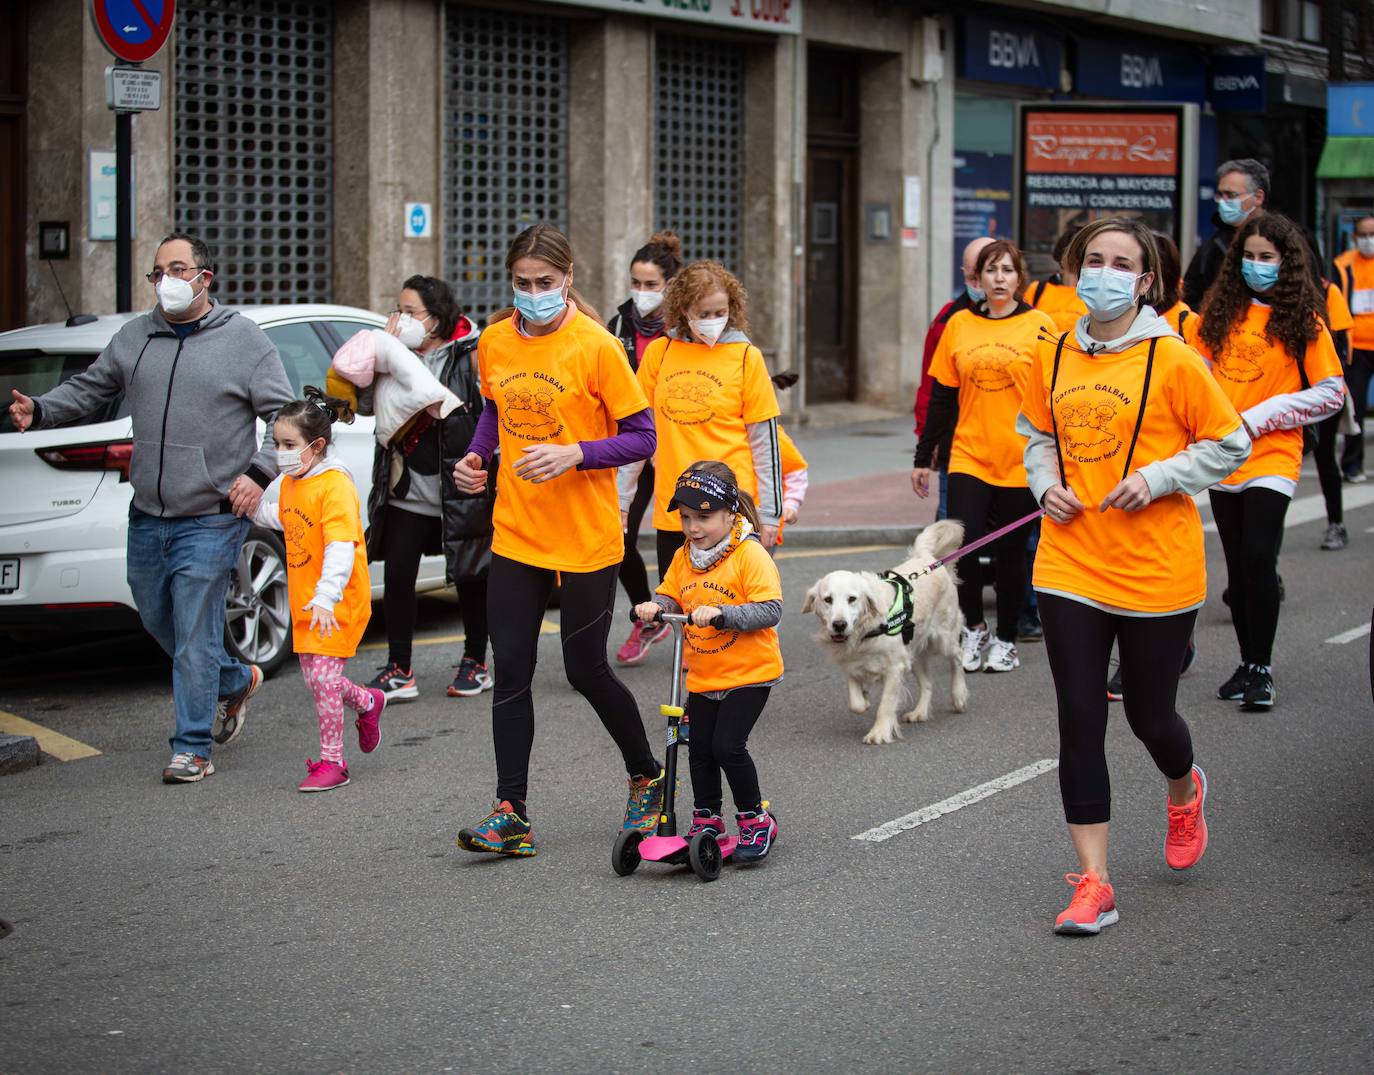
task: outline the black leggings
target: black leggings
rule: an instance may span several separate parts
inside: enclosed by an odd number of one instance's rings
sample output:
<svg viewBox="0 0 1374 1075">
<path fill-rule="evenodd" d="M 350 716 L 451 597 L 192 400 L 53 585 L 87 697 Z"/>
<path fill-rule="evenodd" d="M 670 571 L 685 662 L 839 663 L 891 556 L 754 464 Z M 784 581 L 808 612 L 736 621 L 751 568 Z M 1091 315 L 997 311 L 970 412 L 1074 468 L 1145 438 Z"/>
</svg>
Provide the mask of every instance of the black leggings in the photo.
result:
<svg viewBox="0 0 1374 1075">
<path fill-rule="evenodd" d="M 646 463 L 642 471 L 635 495 L 630 505 L 624 535 L 624 555 L 619 568 L 619 581 L 624 588 L 632 606 L 649 602 L 653 598 L 648 582 L 646 565 L 637 547 L 638 534 L 645 512 L 652 500 L 654 484 L 654 469 L 652 463 Z"/>
<path fill-rule="evenodd" d="M 388 505 L 386 523 L 383 532 L 384 585 L 383 606 L 390 661 L 408 672 L 412 666 L 412 646 L 416 620 L 416 584 L 420 561 L 426 546 L 432 547 L 439 541 L 441 526 L 439 519 Z M 488 641 L 487 579 L 470 579 L 459 582 L 456 587 L 465 632 L 464 655 L 484 664 Z"/>
<path fill-rule="evenodd" d="M 683 532 L 656 530 L 657 571 L 660 583 L 663 581 L 677 551 L 685 545 L 685 538 Z"/>
<path fill-rule="evenodd" d="M 1290 499 L 1286 494 L 1267 488 L 1252 488 L 1236 493 L 1212 491 L 1210 497 L 1213 516 L 1223 547 L 1232 617 L 1242 662 L 1270 666 L 1280 607 L 1277 561 Z"/>
<path fill-rule="evenodd" d="M 493 554 L 490 573 L 489 608 L 495 664 L 495 682 L 492 719 L 498 777 L 497 800 L 508 800 L 524 817 L 529 763 L 535 733 L 532 688 L 541 625 L 555 584 L 555 572 Z M 660 771 L 647 738 L 635 698 L 613 672 L 607 660 L 606 646 L 615 598 L 617 566 L 612 565 L 593 572 L 559 572 L 562 652 L 568 682 L 589 702 L 621 751 L 629 775 L 657 777 Z"/>
<path fill-rule="evenodd" d="M 689 721 L 689 761 L 695 807 L 719 814 L 723 805 L 721 771 L 725 773 L 738 812 L 759 811 L 762 802 L 756 768 L 747 748 L 748 737 L 766 704 L 771 688 L 766 686 L 736 688 L 718 701 L 697 693 L 690 693 L 687 706 Z"/>
<path fill-rule="evenodd" d="M 1367 413 L 1367 401 L 1371 379 L 1374 375 L 1374 350 L 1352 350 L 1350 364 L 1345 373 L 1346 384 L 1352 398 L 1355 419 L 1359 427 L 1359 433 L 1345 437 L 1341 465 L 1346 474 L 1359 473 L 1364 467 L 1364 424 Z"/>
<path fill-rule="evenodd" d="M 1343 524 L 1342 474 L 1336 458 L 1336 443 L 1343 414 L 1338 412 L 1317 424 L 1317 441 L 1313 454 L 1322 494 L 1324 498 L 1328 524 Z"/>
<path fill-rule="evenodd" d="M 1033 495 L 1026 487 L 1005 488 L 992 485 L 966 474 L 949 473 L 948 516 L 964 522 L 964 543 L 975 541 L 990 531 L 1037 510 Z M 1015 642 L 1026 589 L 1026 531 L 1022 528 L 1010 532 L 989 547 L 996 561 L 997 638 L 1007 642 Z M 969 629 L 984 622 L 982 574 L 977 561 L 961 564 L 958 591 L 960 607 Z"/>
<path fill-rule="evenodd" d="M 1039 605 L 1045 644 L 1057 695 L 1060 742 L 1059 782 L 1066 820 L 1070 824 L 1098 824 L 1110 821 L 1110 784 L 1105 748 L 1109 704 L 1103 687 L 1114 640 L 1120 647 L 1125 713 L 1133 733 L 1145 744 L 1159 770 L 1169 779 L 1180 779 L 1189 773 L 1194 759 L 1189 729 L 1175 709 L 1179 674 L 1196 618 L 1196 610 L 1167 616 L 1141 617 L 1110 613 L 1072 599 L 1040 592 Z"/>
</svg>

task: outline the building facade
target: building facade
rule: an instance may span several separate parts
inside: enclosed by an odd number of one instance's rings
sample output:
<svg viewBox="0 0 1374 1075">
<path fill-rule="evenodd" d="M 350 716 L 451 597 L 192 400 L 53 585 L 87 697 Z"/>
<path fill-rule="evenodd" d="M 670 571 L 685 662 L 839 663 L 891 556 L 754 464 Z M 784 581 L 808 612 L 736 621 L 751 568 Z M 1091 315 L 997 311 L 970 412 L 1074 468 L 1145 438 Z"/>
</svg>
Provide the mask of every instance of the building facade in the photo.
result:
<svg viewBox="0 0 1374 1075">
<path fill-rule="evenodd" d="M 174 228 L 202 234 L 216 251 L 219 297 L 230 302 L 330 301 L 388 310 L 409 273 L 442 274 L 478 317 L 507 303 L 504 250 L 518 229 L 541 220 L 564 226 L 574 242 L 578 288 L 605 312 L 625 299 L 630 254 L 658 227 L 678 230 L 689 259 L 712 257 L 736 272 L 748 288 L 751 331 L 773 367 L 801 372 L 790 408 L 853 399 L 901 410 L 913 394 L 928 319 L 953 291 L 956 253 L 974 233 L 1012 234 L 1041 256 L 1072 207 L 1040 212 L 1023 180 L 1026 108 L 1090 105 L 1089 119 L 1175 105 L 1178 173 L 1151 186 L 1174 184 L 1172 223 L 1186 242 L 1206 228 L 1205 194 L 1218 153 L 1242 156 L 1266 112 L 1228 112 L 1242 97 L 1212 88 L 1246 86 L 1245 62 L 1266 64 L 1259 0 L 1129 0 L 1104 17 L 1099 0 L 993 6 L 925 0 L 182 0 L 169 44 L 147 66 L 164 74 L 163 108 L 134 117 L 135 306 L 152 301 L 141 280 L 158 237 Z M 84 0 L 20 0 L 0 14 L 8 68 L 0 83 L 0 173 L 7 176 L 0 328 L 115 308 L 108 169 L 115 121 L 105 102 L 104 70 L 112 61 L 95 37 Z M 69 222 L 70 256 L 45 262 L 37 254 L 40 222 Z"/>
</svg>

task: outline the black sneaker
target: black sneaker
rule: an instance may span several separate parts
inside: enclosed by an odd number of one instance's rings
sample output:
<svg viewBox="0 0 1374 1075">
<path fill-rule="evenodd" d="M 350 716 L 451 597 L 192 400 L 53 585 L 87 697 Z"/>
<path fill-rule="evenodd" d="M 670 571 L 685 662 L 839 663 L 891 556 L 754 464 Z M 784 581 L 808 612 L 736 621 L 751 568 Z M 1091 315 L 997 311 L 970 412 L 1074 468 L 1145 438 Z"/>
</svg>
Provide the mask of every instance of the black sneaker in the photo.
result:
<svg viewBox="0 0 1374 1075">
<path fill-rule="evenodd" d="M 1247 663 L 1242 662 L 1231 677 L 1218 688 L 1217 697 L 1222 700 L 1239 701 L 1244 698 L 1254 673 L 1252 667 Z"/>
<path fill-rule="evenodd" d="M 463 657 L 452 684 L 447 688 L 448 697 L 472 697 L 494 688 L 494 680 L 486 665 L 481 663 L 470 657 Z"/>
<path fill-rule="evenodd" d="M 1107 697 L 1109 701 L 1122 701 L 1124 696 L 1122 682 L 1122 676 L 1120 667 L 1119 665 L 1108 680 L 1106 688 Z"/>
<path fill-rule="evenodd" d="M 1328 525 L 1320 546 L 1320 550 L 1331 551 L 1338 551 L 1344 549 L 1348 546 L 1348 534 L 1344 525 L 1339 523 L 1333 523 Z"/>
<path fill-rule="evenodd" d="M 1272 708 L 1277 700 L 1271 672 L 1258 668 L 1252 668 L 1250 680 L 1245 690 L 1240 707 L 1242 711 L 1258 711 Z"/>
<path fill-rule="evenodd" d="M 1018 623 L 1018 641 L 1043 641 L 1043 628 L 1037 612 L 1033 611 L 1026 611 L 1020 617 Z"/>
<path fill-rule="evenodd" d="M 367 688 L 381 690 L 389 702 L 398 699 L 412 699 L 418 697 L 418 690 L 413 673 L 410 669 L 402 669 L 393 661 L 379 670 L 379 674 L 366 684 Z"/>
</svg>

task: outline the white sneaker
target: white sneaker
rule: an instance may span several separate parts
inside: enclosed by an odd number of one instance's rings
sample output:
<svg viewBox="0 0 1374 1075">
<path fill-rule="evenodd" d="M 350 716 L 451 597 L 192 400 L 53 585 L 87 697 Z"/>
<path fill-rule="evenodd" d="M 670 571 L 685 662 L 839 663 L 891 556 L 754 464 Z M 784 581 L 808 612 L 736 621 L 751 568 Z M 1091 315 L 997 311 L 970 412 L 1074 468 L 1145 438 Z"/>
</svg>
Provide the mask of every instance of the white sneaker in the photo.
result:
<svg viewBox="0 0 1374 1075">
<path fill-rule="evenodd" d="M 1016 647 L 1013 643 L 994 638 L 991 642 L 983 662 L 983 671 L 990 673 L 1008 672 L 1019 667 L 1019 659 Z"/>
<path fill-rule="evenodd" d="M 989 640 L 989 632 L 985 626 L 978 628 L 971 629 L 967 627 L 961 628 L 962 661 L 963 669 L 967 672 L 977 672 L 983 667 L 983 652 L 987 648 Z"/>
</svg>

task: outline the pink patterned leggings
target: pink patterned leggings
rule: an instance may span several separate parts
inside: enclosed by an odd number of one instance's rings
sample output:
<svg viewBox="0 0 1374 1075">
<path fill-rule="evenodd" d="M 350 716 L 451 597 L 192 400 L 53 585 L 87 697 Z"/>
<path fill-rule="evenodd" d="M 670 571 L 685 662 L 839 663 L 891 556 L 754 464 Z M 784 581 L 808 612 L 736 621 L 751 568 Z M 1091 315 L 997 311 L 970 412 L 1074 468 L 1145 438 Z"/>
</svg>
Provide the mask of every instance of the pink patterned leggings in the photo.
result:
<svg viewBox="0 0 1374 1075">
<path fill-rule="evenodd" d="M 319 723 L 322 760 L 343 764 L 343 706 L 346 704 L 357 712 L 363 712 L 371 705 L 372 697 L 366 690 L 347 679 L 343 674 L 345 658 L 314 654 L 299 654 L 299 662 L 303 676 L 314 697 Z"/>
</svg>

